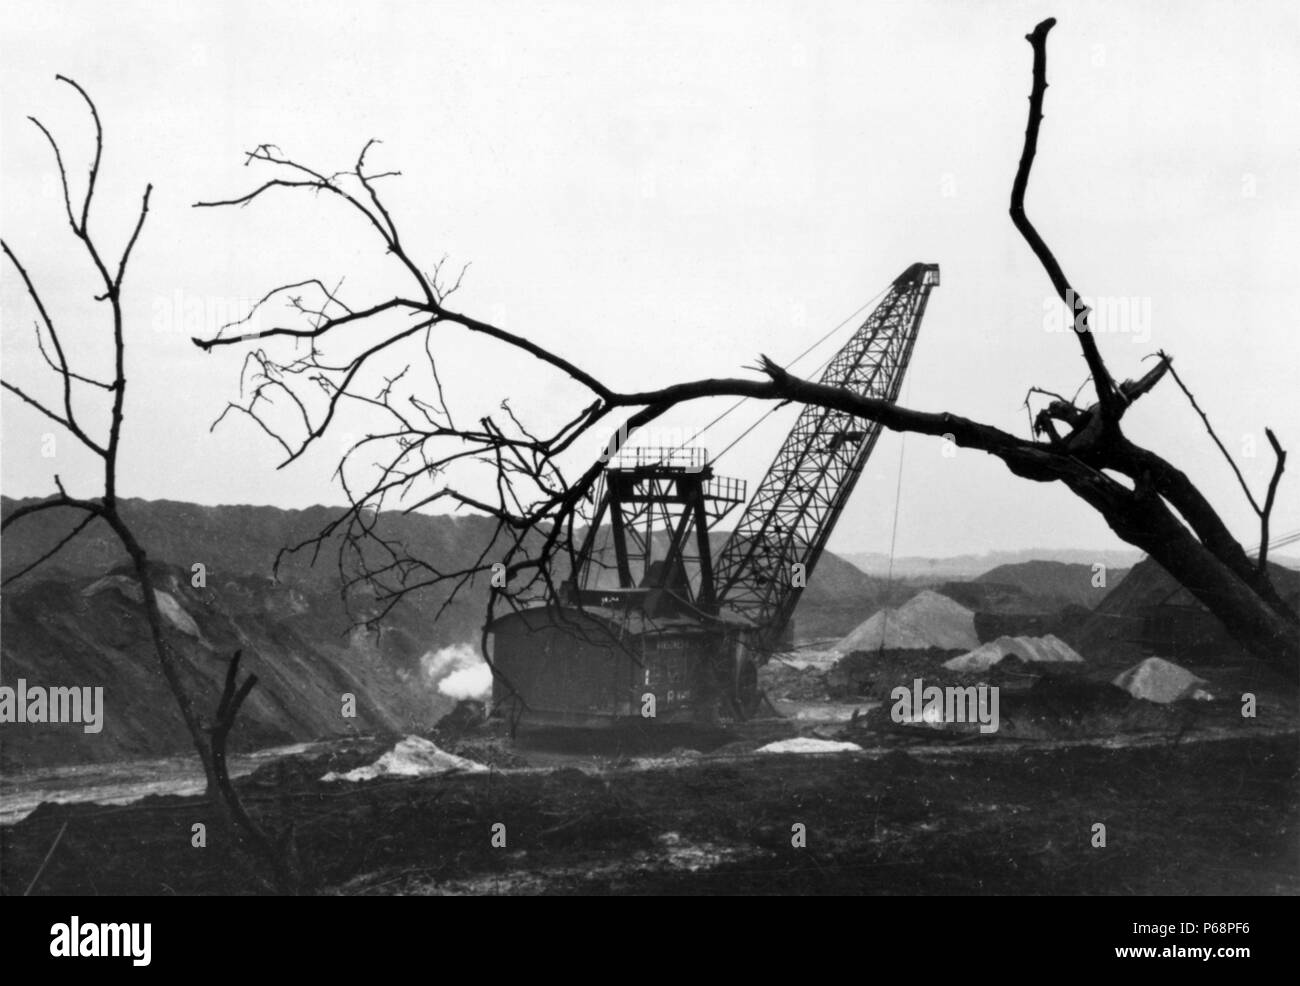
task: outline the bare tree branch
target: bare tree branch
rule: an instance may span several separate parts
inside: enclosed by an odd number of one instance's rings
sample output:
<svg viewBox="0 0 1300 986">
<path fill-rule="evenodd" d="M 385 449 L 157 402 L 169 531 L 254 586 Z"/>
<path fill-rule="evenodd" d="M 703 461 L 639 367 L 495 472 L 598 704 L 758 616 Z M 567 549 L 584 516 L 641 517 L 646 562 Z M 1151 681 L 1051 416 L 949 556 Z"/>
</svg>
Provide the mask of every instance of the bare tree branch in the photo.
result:
<svg viewBox="0 0 1300 986">
<path fill-rule="evenodd" d="M 1116 420 L 1122 415 L 1123 403 L 1104 364 L 1089 324 L 1090 310 L 1070 284 L 1055 256 L 1029 219 L 1025 210 L 1024 199 L 1036 151 L 1043 114 L 1042 109 L 1046 87 L 1046 42 L 1048 34 L 1056 22 L 1054 18 L 1048 18 L 1037 25 L 1027 38 L 1033 50 L 1032 88 L 1029 99 L 1030 107 L 1022 152 L 1012 188 L 1010 214 L 1013 222 L 1043 266 L 1056 293 L 1071 312 L 1072 324 L 1094 382 L 1103 417 Z"/>
<path fill-rule="evenodd" d="M 73 540 L 92 522 L 100 516 L 100 512 L 98 508 L 87 510 L 86 516 L 64 537 L 52 547 L 30 563 L 26 565 L 18 572 L 5 578 L 2 584 L 8 585 L 20 579 L 56 555 L 69 543 Z M 68 503 L 59 505 L 72 506 Z M 10 519 L 6 518 L 6 525 Z"/>
<path fill-rule="evenodd" d="M 1276 456 L 1275 467 L 1268 488 L 1263 508 L 1259 512 L 1261 523 L 1261 537 L 1258 562 L 1258 569 L 1261 574 L 1266 574 L 1267 556 L 1269 545 L 1269 529 L 1271 513 L 1274 505 L 1276 492 L 1285 468 L 1287 454 L 1270 428 L 1265 428 L 1266 436 Z"/>
<path fill-rule="evenodd" d="M 56 422 L 64 427 L 86 446 L 101 456 L 107 451 L 95 442 L 85 433 L 77 422 L 73 406 L 73 395 L 72 388 L 74 377 L 68 370 L 68 363 L 54 323 L 26 268 L 19 260 L 7 242 L 0 240 L 0 248 L 18 272 L 50 336 L 58 361 L 56 369 L 62 380 L 64 416 L 60 416 L 46 408 L 39 402 L 23 393 L 20 389 L 6 382 L 3 386 Z"/>
<path fill-rule="evenodd" d="M 1203 422 L 1207 432 L 1234 473 L 1243 492 L 1255 513 L 1259 514 L 1261 509 L 1254 497 L 1239 468 L 1213 428 L 1208 416 L 1200 406 L 1178 373 L 1171 366 L 1170 371 L 1173 378 Z"/>
</svg>

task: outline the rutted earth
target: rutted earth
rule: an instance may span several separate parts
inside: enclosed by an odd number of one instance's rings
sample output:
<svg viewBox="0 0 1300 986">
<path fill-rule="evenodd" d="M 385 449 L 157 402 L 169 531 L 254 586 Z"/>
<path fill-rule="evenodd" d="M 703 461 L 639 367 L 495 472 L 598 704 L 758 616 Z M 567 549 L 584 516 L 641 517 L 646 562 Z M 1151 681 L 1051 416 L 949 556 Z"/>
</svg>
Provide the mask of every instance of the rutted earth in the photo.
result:
<svg viewBox="0 0 1300 986">
<path fill-rule="evenodd" d="M 1091 734 L 1049 709 L 1034 713 L 1062 733 L 1055 739 L 977 738 L 918 725 L 903 727 L 862 712 L 867 703 L 776 699 L 779 709 L 804 713 L 712 728 L 636 726 L 621 730 L 525 732 L 512 742 L 499 722 L 446 722 L 426 738 L 439 749 L 489 767 L 488 772 L 348 782 L 321 779 L 374 764 L 395 740 L 359 736 L 270 755 L 238 783 L 251 810 L 276 833 L 293 823 L 298 854 L 316 892 L 347 894 L 642 893 L 1292 893 L 1300 891 L 1299 757 L 1291 713 L 1244 724 L 1222 703 L 1198 703 L 1195 711 L 1159 709 L 1125 736 Z M 4 893 L 23 893 L 61 829 L 63 836 L 32 891 L 38 893 L 257 893 L 266 888 L 214 830 L 206 850 L 191 848 L 191 825 L 210 816 L 196 797 L 154 796 L 128 805 L 44 805 L 20 823 L 0 829 Z M 771 754 L 760 749 L 794 736 L 856 742 L 861 752 Z M 1098 821 L 1108 827 L 1106 848 L 1092 845 Z M 493 846 L 498 824 L 505 845 Z M 803 673 L 825 674 L 812 662 Z"/>
</svg>

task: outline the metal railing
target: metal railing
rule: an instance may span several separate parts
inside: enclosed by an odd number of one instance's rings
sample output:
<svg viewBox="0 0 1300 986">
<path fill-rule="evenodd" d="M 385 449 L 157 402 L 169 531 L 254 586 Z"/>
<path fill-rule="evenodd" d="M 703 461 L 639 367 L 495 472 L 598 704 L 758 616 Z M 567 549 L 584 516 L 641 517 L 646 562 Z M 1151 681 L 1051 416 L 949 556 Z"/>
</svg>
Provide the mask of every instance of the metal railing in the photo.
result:
<svg viewBox="0 0 1300 986">
<path fill-rule="evenodd" d="M 742 503 L 746 501 L 747 491 L 747 484 L 745 480 L 733 477 L 723 477 L 715 476 L 706 481 L 704 488 L 704 494 L 707 498 L 727 501 L 735 503 Z"/>
<path fill-rule="evenodd" d="M 608 468 L 626 470 L 655 467 L 688 472 L 701 472 L 709 465 L 709 455 L 707 449 L 699 446 L 675 447 L 639 446 L 635 447 L 624 447 L 612 456 L 608 464 Z"/>
</svg>

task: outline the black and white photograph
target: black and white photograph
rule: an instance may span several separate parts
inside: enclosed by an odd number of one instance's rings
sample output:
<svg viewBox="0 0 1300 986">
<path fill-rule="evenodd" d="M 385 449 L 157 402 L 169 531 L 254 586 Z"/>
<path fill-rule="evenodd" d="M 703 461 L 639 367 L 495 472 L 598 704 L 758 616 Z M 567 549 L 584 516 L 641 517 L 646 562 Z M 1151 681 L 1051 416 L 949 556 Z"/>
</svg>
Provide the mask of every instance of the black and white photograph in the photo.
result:
<svg viewBox="0 0 1300 986">
<path fill-rule="evenodd" d="M 148 967 L 151 929 L 68 898 L 340 896 L 817 896 L 1183 898 L 1180 910 L 1133 904 L 1087 944 L 1114 966 L 1163 956 L 1238 974 L 1263 953 L 1235 899 L 1300 893 L 1300 325 L 1300 7 L 1286 0 L 1250 2 L 687 2 L 13 0 L 0 23 L 0 579 L 0 893 L 64 899 L 26 952 Z"/>
</svg>

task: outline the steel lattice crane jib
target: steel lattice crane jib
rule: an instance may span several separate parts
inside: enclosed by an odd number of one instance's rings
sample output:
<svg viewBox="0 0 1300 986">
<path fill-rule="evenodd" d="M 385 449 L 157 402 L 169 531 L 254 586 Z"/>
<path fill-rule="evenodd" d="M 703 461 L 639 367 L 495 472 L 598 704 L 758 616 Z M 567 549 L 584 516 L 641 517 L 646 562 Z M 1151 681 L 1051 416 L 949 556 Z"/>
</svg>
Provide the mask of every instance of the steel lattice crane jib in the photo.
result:
<svg viewBox="0 0 1300 986">
<path fill-rule="evenodd" d="M 721 605 L 753 623 L 751 650 L 768 651 L 777 644 L 878 438 L 881 426 L 841 411 L 808 406 L 799 417 L 720 554 L 715 575 Z M 931 290 L 940 282 L 938 265 L 915 263 L 895 279 L 885 297 L 831 361 L 819 382 L 890 402 L 896 401 Z"/>
</svg>

